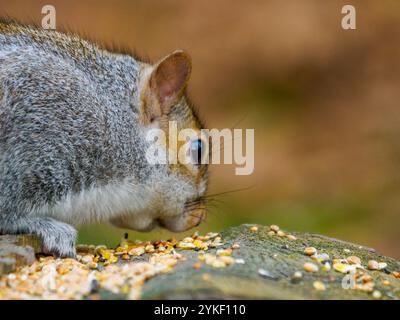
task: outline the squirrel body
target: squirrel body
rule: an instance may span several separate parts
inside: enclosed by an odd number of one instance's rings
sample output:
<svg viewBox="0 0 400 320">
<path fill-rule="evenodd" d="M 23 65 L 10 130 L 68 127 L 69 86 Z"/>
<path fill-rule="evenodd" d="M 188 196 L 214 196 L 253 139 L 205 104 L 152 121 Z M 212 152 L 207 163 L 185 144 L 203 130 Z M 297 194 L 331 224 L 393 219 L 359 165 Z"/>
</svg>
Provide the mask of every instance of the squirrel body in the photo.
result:
<svg viewBox="0 0 400 320">
<path fill-rule="evenodd" d="M 149 143 L 146 139 L 147 129 L 156 127 L 167 131 L 165 123 L 171 120 L 177 121 L 180 128 L 189 127 L 200 131 L 202 125 L 185 95 L 185 88 L 191 72 L 191 60 L 185 52 L 177 51 L 153 65 L 128 55 L 109 52 L 77 36 L 11 23 L 0 22 L 0 233 L 32 233 L 42 238 L 46 251 L 61 256 L 75 256 L 76 225 L 97 222 L 109 222 L 119 227 L 147 231 L 159 225 L 174 231 L 183 231 L 200 223 L 205 217 L 202 201 L 207 185 L 207 168 L 202 165 L 159 165 L 149 164 L 145 156 Z"/>
</svg>

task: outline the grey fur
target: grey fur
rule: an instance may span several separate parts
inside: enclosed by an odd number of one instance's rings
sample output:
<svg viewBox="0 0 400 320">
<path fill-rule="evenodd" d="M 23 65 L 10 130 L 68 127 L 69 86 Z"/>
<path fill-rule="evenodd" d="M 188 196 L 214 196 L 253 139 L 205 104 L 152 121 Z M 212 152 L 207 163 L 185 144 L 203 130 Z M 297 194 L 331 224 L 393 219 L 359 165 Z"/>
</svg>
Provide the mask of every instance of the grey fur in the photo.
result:
<svg viewBox="0 0 400 320">
<path fill-rule="evenodd" d="M 204 193 L 205 188 L 199 189 L 190 178 L 169 171 L 167 166 L 150 166 L 145 159 L 146 142 L 142 125 L 139 120 L 139 91 L 140 71 L 145 65 L 131 56 L 110 53 L 76 37 L 19 26 L 12 27 L 0 24 L 0 233 L 33 233 L 41 237 L 48 251 L 61 256 L 74 256 L 76 232 L 70 224 L 129 219 L 133 215 L 141 221 L 131 221 L 125 225 L 145 230 L 150 228 L 159 217 L 175 216 L 183 212 L 186 201 L 198 198 Z M 85 203 L 85 193 L 99 196 L 98 188 L 111 191 L 110 204 L 106 203 L 103 215 L 92 205 L 75 216 L 66 217 L 63 205 L 67 200 L 76 197 L 81 205 Z M 121 183 L 132 187 L 132 191 L 117 189 Z M 148 215 L 152 216 L 147 225 L 139 223 Z M 116 204 L 126 201 L 122 209 Z M 130 196 L 136 203 L 129 204 Z M 189 108 L 184 101 L 184 108 Z"/>
</svg>

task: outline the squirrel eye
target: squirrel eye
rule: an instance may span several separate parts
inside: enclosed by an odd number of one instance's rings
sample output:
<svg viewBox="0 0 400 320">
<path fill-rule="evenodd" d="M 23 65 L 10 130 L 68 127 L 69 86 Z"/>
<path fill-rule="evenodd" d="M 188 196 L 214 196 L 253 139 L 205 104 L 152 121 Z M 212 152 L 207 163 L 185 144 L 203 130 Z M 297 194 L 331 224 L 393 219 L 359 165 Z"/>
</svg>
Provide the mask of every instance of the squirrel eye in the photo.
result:
<svg viewBox="0 0 400 320">
<path fill-rule="evenodd" d="M 191 143 L 190 150 L 191 158 L 194 164 L 199 165 L 201 164 L 203 147 L 203 143 L 202 140 L 198 139 L 196 140 L 195 140 Z"/>
</svg>

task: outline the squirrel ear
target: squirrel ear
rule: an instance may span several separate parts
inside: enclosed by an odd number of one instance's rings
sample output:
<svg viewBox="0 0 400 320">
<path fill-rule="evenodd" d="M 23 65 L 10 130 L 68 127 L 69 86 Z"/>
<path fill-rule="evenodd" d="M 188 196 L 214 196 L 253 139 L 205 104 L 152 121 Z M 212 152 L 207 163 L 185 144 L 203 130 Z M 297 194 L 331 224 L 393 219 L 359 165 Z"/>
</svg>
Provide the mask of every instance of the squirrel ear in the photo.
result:
<svg viewBox="0 0 400 320">
<path fill-rule="evenodd" d="M 191 70 L 191 59 L 189 55 L 183 51 L 179 50 L 167 56 L 156 65 L 151 75 L 149 84 L 151 92 L 155 95 L 160 105 L 162 113 L 167 114 L 171 106 L 180 100 L 183 94 L 190 76 Z"/>
</svg>

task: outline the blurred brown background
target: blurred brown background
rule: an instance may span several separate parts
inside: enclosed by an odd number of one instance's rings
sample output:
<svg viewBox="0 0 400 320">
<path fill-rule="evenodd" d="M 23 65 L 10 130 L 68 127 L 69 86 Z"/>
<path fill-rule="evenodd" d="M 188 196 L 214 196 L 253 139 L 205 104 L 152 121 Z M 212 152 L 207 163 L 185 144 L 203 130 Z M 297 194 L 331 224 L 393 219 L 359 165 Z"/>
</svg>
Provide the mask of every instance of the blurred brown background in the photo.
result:
<svg viewBox="0 0 400 320">
<path fill-rule="evenodd" d="M 282 228 L 315 232 L 374 247 L 383 253 L 400 258 L 400 169 L 400 112 L 399 108 L 400 94 L 400 4 L 398 0 L 322 1 L 318 0 L 252 1 L 148 1 L 88 1 L 0 1 L 0 16 L 7 15 L 22 21 L 40 23 L 42 6 L 50 3 L 57 7 L 57 26 L 70 29 L 104 44 L 131 48 L 140 55 L 155 60 L 178 48 L 186 49 L 192 54 L 194 67 L 189 92 L 210 128 L 230 128 L 240 121 L 238 128 L 255 128 L 255 173 L 247 177 L 235 176 L 232 166 L 213 166 L 210 193 L 254 186 L 248 190 L 223 196 L 200 231 L 213 231 L 241 223 L 279 224 Z M 116 244 L 124 231 L 101 226 L 82 227 L 80 241 Z M 342 30 L 341 25 L 341 7 L 346 4 L 355 5 L 357 12 L 357 30 Z M 147 234 L 131 233 L 132 238 L 171 237 L 165 230 Z"/>
</svg>

